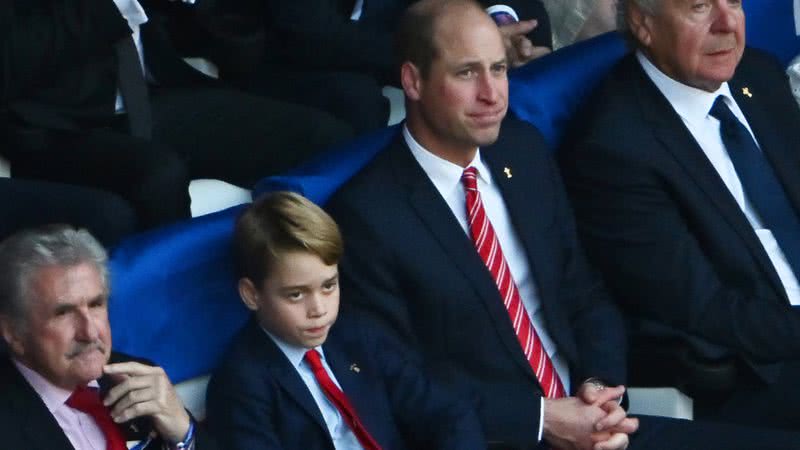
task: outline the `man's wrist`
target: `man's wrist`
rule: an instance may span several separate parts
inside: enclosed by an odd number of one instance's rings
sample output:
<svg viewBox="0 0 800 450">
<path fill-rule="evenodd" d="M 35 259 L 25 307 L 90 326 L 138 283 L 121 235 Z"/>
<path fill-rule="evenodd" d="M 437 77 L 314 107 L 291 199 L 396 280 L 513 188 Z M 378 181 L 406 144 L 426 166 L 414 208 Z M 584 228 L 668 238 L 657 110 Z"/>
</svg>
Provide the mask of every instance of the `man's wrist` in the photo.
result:
<svg viewBox="0 0 800 450">
<path fill-rule="evenodd" d="M 587 379 L 581 384 L 587 384 L 591 385 L 596 389 L 601 391 L 610 386 L 609 385 L 609 384 L 603 380 L 597 377 L 591 377 Z"/>
<path fill-rule="evenodd" d="M 587 379 L 581 384 L 587 384 L 597 391 L 602 391 L 609 387 L 613 386 L 601 378 L 595 377 L 591 377 Z M 624 396 L 619 396 L 616 400 L 618 404 L 622 404 Z"/>
<path fill-rule="evenodd" d="M 189 427 L 185 435 L 181 441 L 171 444 L 168 447 L 169 450 L 189 450 L 194 448 L 194 444 L 196 431 L 196 425 L 194 419 L 190 417 Z"/>
</svg>

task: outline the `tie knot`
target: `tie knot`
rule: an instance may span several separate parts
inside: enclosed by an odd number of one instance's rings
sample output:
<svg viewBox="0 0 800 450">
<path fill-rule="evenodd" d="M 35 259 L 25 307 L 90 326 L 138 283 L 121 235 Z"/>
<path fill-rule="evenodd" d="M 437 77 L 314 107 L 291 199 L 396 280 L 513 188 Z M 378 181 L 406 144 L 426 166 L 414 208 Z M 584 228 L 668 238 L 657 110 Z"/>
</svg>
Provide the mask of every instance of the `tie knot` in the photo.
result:
<svg viewBox="0 0 800 450">
<path fill-rule="evenodd" d="M 85 386 L 82 386 L 77 388 L 67 400 L 66 402 L 67 406 L 93 416 L 97 411 L 101 411 L 105 408 L 96 389 Z"/>
<path fill-rule="evenodd" d="M 725 97 L 720 94 L 715 100 L 713 105 L 709 112 L 710 115 L 718 120 L 722 123 L 731 123 L 731 120 L 739 122 L 725 102 Z"/>
<path fill-rule="evenodd" d="M 323 368 L 320 356 L 316 350 L 312 349 L 306 352 L 304 358 L 312 369 L 313 370 L 318 370 Z"/>
<path fill-rule="evenodd" d="M 471 166 L 467 168 L 463 171 L 461 179 L 464 186 L 466 190 L 477 190 L 477 178 L 478 172 L 477 168 Z"/>
</svg>

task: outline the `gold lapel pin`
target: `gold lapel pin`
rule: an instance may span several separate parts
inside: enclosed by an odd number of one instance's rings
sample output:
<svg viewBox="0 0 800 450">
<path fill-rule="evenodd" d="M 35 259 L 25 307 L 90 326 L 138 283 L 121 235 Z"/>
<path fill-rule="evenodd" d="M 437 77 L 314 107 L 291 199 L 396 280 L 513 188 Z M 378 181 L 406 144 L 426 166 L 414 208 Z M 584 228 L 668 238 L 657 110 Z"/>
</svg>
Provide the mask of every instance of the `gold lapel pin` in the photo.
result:
<svg viewBox="0 0 800 450">
<path fill-rule="evenodd" d="M 752 94 L 749 89 L 749 87 L 743 87 L 742 90 L 743 95 L 747 96 L 748 98 L 752 98 L 753 95 Z"/>
<path fill-rule="evenodd" d="M 360 373 L 360 369 L 361 370 L 356 363 L 354 363 L 350 365 L 349 369 L 354 372 L 356 373 Z"/>
<path fill-rule="evenodd" d="M 505 167 L 503 171 L 505 174 L 507 178 L 512 178 L 512 173 L 510 168 L 509 167 Z"/>
</svg>

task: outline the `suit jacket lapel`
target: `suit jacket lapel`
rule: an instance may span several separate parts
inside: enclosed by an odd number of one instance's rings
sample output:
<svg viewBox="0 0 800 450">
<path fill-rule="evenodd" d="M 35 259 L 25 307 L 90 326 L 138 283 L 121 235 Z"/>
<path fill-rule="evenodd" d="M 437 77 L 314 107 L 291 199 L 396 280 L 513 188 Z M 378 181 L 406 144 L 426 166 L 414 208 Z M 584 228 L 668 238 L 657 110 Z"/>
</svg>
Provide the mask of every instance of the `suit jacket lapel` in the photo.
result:
<svg viewBox="0 0 800 450">
<path fill-rule="evenodd" d="M 73 447 L 53 416 L 35 391 L 27 382 L 7 358 L 3 358 L 2 371 L 8 374 L 11 387 L 8 391 L 8 396 L 2 400 L 7 403 L 16 411 L 22 433 L 27 436 L 28 450 L 72 450 Z"/>
<path fill-rule="evenodd" d="M 651 123 L 656 137 L 662 144 L 676 159 L 701 190 L 705 192 L 711 204 L 719 210 L 721 215 L 739 235 L 762 270 L 782 297 L 786 298 L 785 291 L 773 266 L 750 224 L 742 212 L 738 204 L 703 151 L 667 100 L 648 77 L 636 60 L 630 57 L 629 62 L 635 64 L 637 82 L 634 88 L 640 91 L 641 110 L 645 120 Z"/>
<path fill-rule="evenodd" d="M 774 124 L 769 115 L 777 113 L 768 111 L 761 100 L 762 96 L 760 92 L 751 92 L 746 79 L 741 76 L 736 76 L 729 82 L 730 88 L 737 103 L 744 113 L 750 126 L 754 133 L 762 150 L 770 161 L 788 196 L 798 214 L 800 214 L 800 178 L 797 173 L 800 168 L 797 149 L 788 145 L 781 130 L 775 128 Z M 744 95 L 745 87 L 751 96 Z"/>
<path fill-rule="evenodd" d="M 542 239 L 544 232 L 552 222 L 555 211 L 551 180 L 545 176 L 545 171 L 529 167 L 530 163 L 523 163 L 518 156 L 518 152 L 529 151 L 522 147 L 524 143 L 505 142 L 501 137 L 498 142 L 482 150 L 482 156 L 492 172 L 493 180 L 500 190 L 515 231 L 525 250 L 532 275 L 535 281 L 541 302 L 548 303 L 556 298 L 552 282 L 556 278 L 547 273 L 551 258 L 547 250 L 548 246 Z M 553 309 L 545 307 L 545 315 Z M 510 176 L 505 172 L 509 169 Z"/>
<path fill-rule="evenodd" d="M 356 411 L 365 428 L 379 444 L 385 445 L 389 442 L 388 431 L 383 425 L 390 419 L 383 416 L 384 411 L 375 411 L 373 407 L 374 403 L 373 396 L 377 394 L 373 382 L 381 374 L 368 373 L 372 368 L 363 361 L 358 361 L 351 358 L 345 342 L 330 337 L 323 346 L 326 361 L 336 378 L 342 390 Z M 356 372 L 353 365 L 359 367 Z"/>
<path fill-rule="evenodd" d="M 472 285 L 487 309 L 501 341 L 522 370 L 535 379 L 535 375 L 526 359 L 514 332 L 496 285 L 485 265 L 478 254 L 471 240 L 462 230 L 460 225 L 450 209 L 433 184 L 416 161 L 403 141 L 400 134 L 391 149 L 397 181 L 408 189 L 410 205 L 450 257 L 451 262 L 463 273 L 466 282 Z"/>
<path fill-rule="evenodd" d="M 329 434 L 327 427 L 315 401 L 301 377 L 283 353 L 271 339 L 263 332 L 255 321 L 251 320 L 247 326 L 248 339 L 252 347 L 260 352 L 259 359 L 264 365 L 266 371 L 270 372 L 280 385 L 303 410 L 324 430 L 325 434 Z"/>
<path fill-rule="evenodd" d="M 784 187 L 789 200 L 793 205 L 796 213 L 800 215 L 800 186 L 798 182 L 797 170 L 800 169 L 800 162 L 791 154 L 795 149 L 787 147 L 786 142 L 779 137 L 783 135 L 780 130 L 776 130 L 769 118 L 770 114 L 758 100 L 760 97 L 745 95 L 743 90 L 747 87 L 747 81 L 735 76 L 728 84 L 737 104 L 743 112 L 762 150 L 769 161 L 776 175 Z M 767 255 L 762 263 L 766 269 L 768 277 L 779 294 L 788 301 L 783 285 Z"/>
</svg>

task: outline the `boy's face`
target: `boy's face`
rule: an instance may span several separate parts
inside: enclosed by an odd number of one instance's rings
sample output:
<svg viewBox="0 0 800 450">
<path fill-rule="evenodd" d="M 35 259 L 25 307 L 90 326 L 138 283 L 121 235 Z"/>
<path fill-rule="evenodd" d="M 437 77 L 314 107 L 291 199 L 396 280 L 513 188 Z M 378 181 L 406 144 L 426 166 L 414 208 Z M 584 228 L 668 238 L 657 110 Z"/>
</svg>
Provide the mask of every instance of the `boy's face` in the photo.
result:
<svg viewBox="0 0 800 450">
<path fill-rule="evenodd" d="M 306 252 L 298 251 L 287 253 L 278 259 L 260 287 L 254 286 L 251 290 L 252 301 L 245 301 L 248 307 L 254 311 L 261 325 L 266 329 L 290 344 L 307 348 L 312 348 L 323 344 L 327 337 L 330 328 L 337 318 L 339 305 L 338 265 L 326 265 L 318 256 Z M 249 295 L 243 291 L 244 296 Z"/>
</svg>

